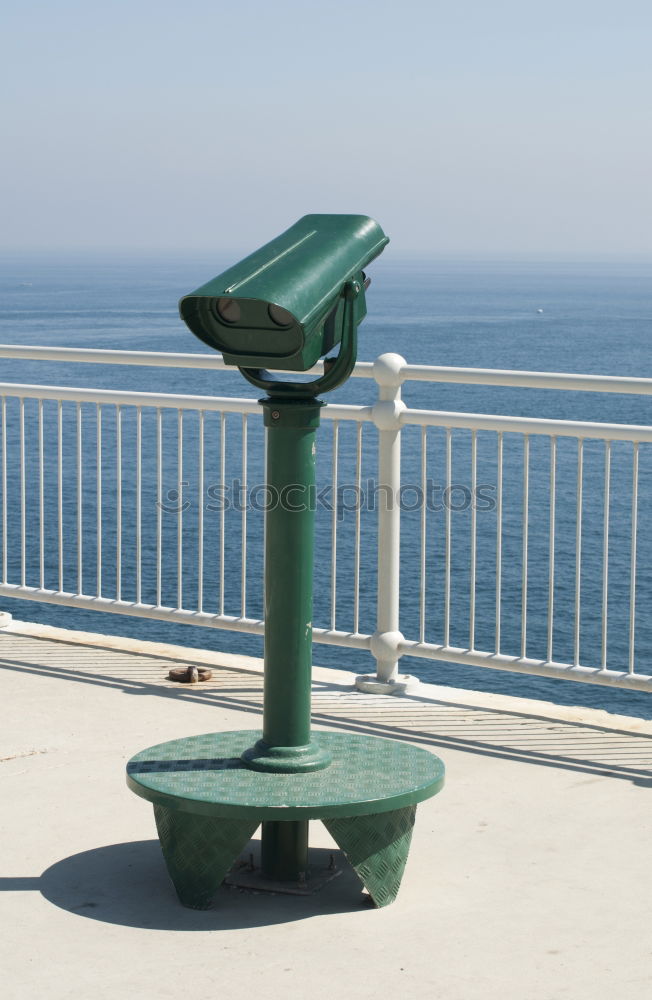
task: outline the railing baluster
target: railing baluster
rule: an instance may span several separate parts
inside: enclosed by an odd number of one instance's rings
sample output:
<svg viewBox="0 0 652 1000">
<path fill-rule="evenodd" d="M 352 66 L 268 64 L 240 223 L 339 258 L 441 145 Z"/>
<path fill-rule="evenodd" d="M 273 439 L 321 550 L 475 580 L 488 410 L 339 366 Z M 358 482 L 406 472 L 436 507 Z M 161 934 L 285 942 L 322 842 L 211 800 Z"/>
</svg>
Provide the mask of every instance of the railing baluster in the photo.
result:
<svg viewBox="0 0 652 1000">
<path fill-rule="evenodd" d="M 204 501 L 204 445 L 205 413 L 202 409 L 199 413 L 198 442 L 198 559 L 197 563 L 198 583 L 198 589 L 197 604 L 199 612 L 203 613 L 203 568 L 204 542 L 203 538 L 204 532 L 203 523 Z"/>
<path fill-rule="evenodd" d="M 43 401 L 39 399 L 38 412 L 38 453 L 39 475 L 39 585 L 41 590 L 45 589 L 45 554 L 44 531 L 45 518 L 44 515 L 44 451 L 43 428 Z"/>
<path fill-rule="evenodd" d="M 638 499 L 639 455 L 639 446 L 636 441 L 633 446 L 631 529 L 630 581 L 629 610 L 629 636 L 628 673 L 633 675 L 635 663 L 635 624 L 636 602 L 636 579 L 637 545 Z"/>
<path fill-rule="evenodd" d="M 58 401 L 57 426 L 57 453 L 58 475 L 58 565 L 59 571 L 58 586 L 59 592 L 63 592 L 63 578 L 64 560 L 63 537 L 63 437 L 62 414 L 62 402 Z"/>
<path fill-rule="evenodd" d="M 242 453 L 241 457 L 242 485 L 241 536 L 241 617 L 246 617 L 247 571 L 247 504 L 248 498 L 247 465 L 248 433 L 247 414 L 242 414 Z"/>
<path fill-rule="evenodd" d="M 581 588 L 582 535 L 583 495 L 583 457 L 584 441 L 581 437 L 578 441 L 577 462 L 576 509 L 575 567 L 574 631 L 574 645 L 573 662 L 574 666 L 578 666 L 580 662 Z"/>
<path fill-rule="evenodd" d="M 140 405 L 136 410 L 136 496 L 135 500 L 136 506 L 136 603 L 139 606 L 142 602 L 142 411 Z"/>
<path fill-rule="evenodd" d="M 469 650 L 475 650 L 475 623 L 476 601 L 476 573 L 477 551 L 477 517 L 476 502 L 477 480 L 477 432 L 473 430 L 471 442 L 471 522 L 470 529 L 471 533 L 470 546 L 470 595 L 469 618 Z"/>
<path fill-rule="evenodd" d="M 452 430 L 449 426 L 446 430 L 446 479 L 445 502 L 445 572 L 444 595 L 444 646 L 448 647 L 450 643 L 450 610 L 451 588 L 451 496 L 452 474 Z"/>
<path fill-rule="evenodd" d="M 81 403 L 77 403 L 76 410 L 76 439 L 77 451 L 76 460 L 77 498 L 77 590 L 78 594 L 83 594 L 83 502 L 82 479 L 82 412 Z"/>
<path fill-rule="evenodd" d="M 21 550 L 21 586 L 26 586 L 26 483 L 25 460 L 25 429 L 24 406 L 24 399 L 21 397 L 19 412 L 19 441 L 20 455 L 19 459 L 20 465 L 20 528 Z"/>
<path fill-rule="evenodd" d="M 610 508 L 610 476 L 611 454 L 611 442 L 607 441 L 605 445 L 604 486 L 603 551 L 602 581 L 601 648 L 601 669 L 607 669 L 608 617 L 608 580 L 609 558 L 609 530 Z"/>
<path fill-rule="evenodd" d="M 375 630 L 372 639 L 372 650 L 376 663 L 376 676 L 371 690 L 389 693 L 395 689 L 395 683 L 401 683 L 398 667 L 402 655 L 400 626 L 401 530 L 401 512 L 400 508 L 402 416 L 405 410 L 401 397 L 401 367 L 403 360 L 395 354 L 379 358 L 372 374 L 377 384 L 378 396 L 369 414 L 378 431 L 377 442 L 378 507 L 377 516 L 377 594 Z M 356 685 L 362 690 L 367 690 L 367 682 L 364 676 L 356 679 Z"/>
<path fill-rule="evenodd" d="M 332 459 L 332 503 L 331 526 L 331 570 L 330 593 L 330 606 L 331 610 L 330 625 L 331 631 L 336 629 L 337 569 L 337 526 L 338 504 L 338 464 L 339 442 L 339 421 L 335 420 L 333 424 Z"/>
<path fill-rule="evenodd" d="M 96 504 L 97 508 L 96 519 L 96 531 L 97 553 L 96 562 L 97 584 L 97 596 L 102 597 L 102 415 L 101 404 L 97 403 L 96 408 Z"/>
<path fill-rule="evenodd" d="M 156 474 L 157 508 L 156 551 L 156 606 L 161 607 L 162 597 L 162 487 L 163 465 L 162 432 L 162 408 L 156 408 Z"/>
<path fill-rule="evenodd" d="M 356 635 L 359 631 L 359 614 L 360 580 L 361 532 L 362 489 L 361 485 L 362 467 L 362 441 L 363 423 L 358 423 L 356 430 L 356 507 L 355 530 L 354 559 L 354 601 L 353 630 Z"/>
<path fill-rule="evenodd" d="M 497 436 L 497 472 L 496 495 L 496 579 L 495 602 L 495 651 L 500 655 L 501 643 L 501 613 L 502 591 L 502 516 L 503 494 L 503 435 L 500 431 Z"/>
<path fill-rule="evenodd" d="M 554 606 L 555 564 L 556 496 L 556 467 L 557 441 L 555 437 L 550 438 L 550 491 L 549 514 L 549 556 L 548 589 L 547 630 L 547 661 L 551 663 L 553 656 Z"/>
<path fill-rule="evenodd" d="M 220 480 L 221 492 L 220 515 L 219 570 L 220 615 L 224 615 L 225 609 L 225 490 L 226 468 L 226 413 L 222 411 L 220 425 Z"/>
<path fill-rule="evenodd" d="M 426 500 L 427 480 L 427 427 L 423 426 L 421 430 L 421 483 L 422 499 L 420 533 L 420 584 L 419 629 L 420 642 L 425 642 L 426 587 L 426 542 L 427 522 L 426 518 L 427 508 Z"/>
<path fill-rule="evenodd" d="M 177 608 L 181 609 L 183 605 L 183 410 L 177 409 L 177 439 L 178 443 L 177 454 L 177 501 L 178 505 L 177 518 Z"/>
<path fill-rule="evenodd" d="M 528 572 L 529 511 L 529 435 L 525 434 L 523 445 L 523 513 L 522 546 L 521 598 L 521 646 L 520 657 L 525 658 L 527 654 L 527 622 Z"/>
<path fill-rule="evenodd" d="M 122 547 L 122 409 L 119 403 L 116 407 L 116 598 L 119 602 L 122 598 L 121 584 L 122 578 L 122 563 L 121 559 Z"/>
</svg>

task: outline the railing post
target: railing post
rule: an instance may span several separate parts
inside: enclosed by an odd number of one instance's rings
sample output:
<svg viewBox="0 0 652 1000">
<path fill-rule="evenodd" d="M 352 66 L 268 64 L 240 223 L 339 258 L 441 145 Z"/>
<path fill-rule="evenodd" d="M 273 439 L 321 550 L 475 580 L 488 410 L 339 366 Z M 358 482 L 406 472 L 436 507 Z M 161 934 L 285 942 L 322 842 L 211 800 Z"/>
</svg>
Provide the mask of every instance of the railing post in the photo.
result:
<svg viewBox="0 0 652 1000">
<path fill-rule="evenodd" d="M 406 408 L 401 398 L 402 370 L 407 362 L 398 354 L 388 353 L 380 356 L 374 363 L 373 376 L 378 386 L 378 398 L 373 408 L 373 421 L 378 430 L 378 481 L 376 491 L 378 515 L 378 547 L 377 610 L 376 629 L 371 639 L 371 650 L 376 660 L 376 676 L 366 675 L 357 677 L 355 683 L 358 689 L 367 693 L 392 694 L 411 693 L 418 685 L 418 679 L 398 673 L 398 662 L 402 654 L 399 647 L 404 637 L 399 628 L 400 563 L 401 416 L 402 411 Z"/>
</svg>

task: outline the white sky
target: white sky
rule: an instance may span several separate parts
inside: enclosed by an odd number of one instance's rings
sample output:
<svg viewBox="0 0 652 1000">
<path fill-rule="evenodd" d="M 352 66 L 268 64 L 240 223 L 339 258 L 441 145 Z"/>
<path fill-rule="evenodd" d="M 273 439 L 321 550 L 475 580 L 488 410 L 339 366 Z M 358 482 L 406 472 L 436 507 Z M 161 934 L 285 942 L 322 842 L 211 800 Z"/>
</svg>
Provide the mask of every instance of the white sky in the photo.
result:
<svg viewBox="0 0 652 1000">
<path fill-rule="evenodd" d="M 373 215 L 392 238 L 394 250 L 440 253 L 646 253 L 652 251 L 652 2 L 648 0 L 392 0 L 327 0 L 320 4 L 295 0 L 48 0 L 3 0 L 0 27 L 1 248 L 252 249 L 308 212 L 352 212 Z"/>
</svg>

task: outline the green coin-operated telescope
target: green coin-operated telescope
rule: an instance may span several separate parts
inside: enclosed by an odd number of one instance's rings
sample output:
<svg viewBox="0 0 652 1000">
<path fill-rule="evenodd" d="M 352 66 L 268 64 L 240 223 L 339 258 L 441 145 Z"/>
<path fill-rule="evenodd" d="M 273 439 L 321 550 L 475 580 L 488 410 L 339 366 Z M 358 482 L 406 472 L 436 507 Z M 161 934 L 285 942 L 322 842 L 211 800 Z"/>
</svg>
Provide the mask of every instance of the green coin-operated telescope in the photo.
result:
<svg viewBox="0 0 652 1000">
<path fill-rule="evenodd" d="M 195 336 L 222 353 L 226 363 L 237 367 L 252 384 L 274 395 L 314 398 L 317 394 L 336 387 L 348 377 L 356 361 L 357 327 L 366 314 L 365 291 L 368 283 L 363 270 L 389 242 L 380 226 L 369 217 L 357 215 L 306 215 L 278 237 L 180 300 L 180 315 Z M 340 344 L 338 357 L 326 365 L 324 375 L 310 382 L 282 380 L 266 371 L 304 372 Z"/>
<path fill-rule="evenodd" d="M 284 233 L 179 301 L 180 315 L 195 335 L 222 354 L 227 363 L 238 367 L 247 380 L 268 394 L 262 401 L 267 437 L 266 485 L 273 496 L 283 496 L 290 485 L 304 494 L 306 503 L 290 508 L 281 503 L 266 512 L 265 561 L 265 688 L 263 738 L 242 756 L 250 769 L 290 773 L 327 767 L 331 758 L 310 735 L 311 624 L 314 534 L 315 436 L 323 403 L 316 396 L 339 385 L 350 375 L 356 361 L 357 327 L 366 314 L 364 269 L 389 242 L 378 223 L 362 215 L 306 215 Z M 339 344 L 337 357 L 325 361 L 323 374 L 311 380 L 293 380 L 281 372 L 305 372 Z"/>
<path fill-rule="evenodd" d="M 413 804 L 422 793 L 410 789 L 387 818 L 381 814 L 395 805 L 393 793 L 372 793 L 374 776 L 383 769 L 373 762 L 377 747 L 372 738 L 357 737 L 338 751 L 331 738 L 311 731 L 312 628 L 316 437 L 322 403 L 316 396 L 341 384 L 350 375 L 357 357 L 357 328 L 365 315 L 366 266 L 379 255 L 389 240 L 377 223 L 364 215 L 307 215 L 274 240 L 181 300 L 179 313 L 191 331 L 267 394 L 261 401 L 267 433 L 266 484 L 271 496 L 283 498 L 291 485 L 294 502 L 274 504 L 266 511 L 264 693 L 262 733 L 231 734 L 240 753 L 233 773 L 241 774 L 241 796 L 251 795 L 237 813 L 235 832 L 244 844 L 254 828 L 246 817 L 257 810 L 262 819 L 262 869 L 265 880 L 296 883 L 308 869 L 308 819 L 344 816 L 342 830 L 333 832 L 346 845 L 358 840 L 378 858 L 379 884 L 386 882 L 375 897 L 390 902 L 399 887 L 396 878 L 387 882 L 385 870 L 393 871 L 396 850 L 401 854 L 401 872 L 407 852 L 401 845 L 413 820 Z M 163 844 L 171 824 L 176 824 L 170 844 L 195 837 L 194 821 L 167 817 L 161 824 Z M 196 906 L 196 893 L 185 875 L 179 875 L 174 857 L 170 865 L 181 897 Z M 307 371 L 324 356 L 324 373 L 310 380 L 288 377 L 287 373 Z M 349 771 L 355 772 L 360 793 L 355 805 L 350 802 Z M 285 803 L 298 802 L 297 808 L 273 809 L 274 795 Z M 222 796 L 220 775 L 212 780 L 210 795 Z M 312 812 L 305 798 L 313 788 L 319 801 Z M 215 882 L 233 857 L 224 856 L 216 869 Z M 384 853 L 388 828 L 392 861 L 388 864 Z M 336 358 L 325 357 L 339 345 Z M 369 759 L 369 781 L 363 765 Z"/>
<path fill-rule="evenodd" d="M 367 735 L 315 732 L 311 728 L 312 625 L 316 442 L 322 404 L 317 394 L 333 389 L 348 377 L 356 361 L 357 327 L 365 315 L 366 267 L 389 242 L 377 222 L 359 215 L 307 215 L 279 237 L 181 300 L 179 312 L 191 331 L 267 394 L 261 401 L 267 434 L 266 483 L 272 502 L 265 515 L 265 569 L 264 692 L 262 730 L 207 734 L 152 747 L 132 759 L 128 766 L 128 787 L 153 803 L 159 837 L 170 875 L 184 906 L 206 907 L 238 855 L 262 822 L 260 883 L 255 869 L 245 886 L 292 892 L 317 889 L 325 879 L 310 871 L 308 847 L 309 820 L 320 819 L 350 860 L 379 907 L 395 899 L 406 861 L 417 803 L 437 793 L 443 784 L 443 765 L 431 752 Z M 311 380 L 286 378 L 288 372 L 307 372 L 323 356 L 325 373 Z M 237 867 L 229 879 L 240 885 Z M 337 358 L 325 357 L 339 344 Z"/>
</svg>

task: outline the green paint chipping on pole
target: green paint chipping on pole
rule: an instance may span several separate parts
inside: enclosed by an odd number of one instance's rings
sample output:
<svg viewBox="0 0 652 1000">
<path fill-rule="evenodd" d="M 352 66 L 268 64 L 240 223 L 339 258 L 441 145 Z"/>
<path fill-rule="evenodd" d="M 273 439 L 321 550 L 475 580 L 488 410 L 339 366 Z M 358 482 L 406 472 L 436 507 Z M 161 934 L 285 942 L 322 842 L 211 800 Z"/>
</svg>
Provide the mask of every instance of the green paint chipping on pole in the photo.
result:
<svg viewBox="0 0 652 1000">
<path fill-rule="evenodd" d="M 262 402 L 267 438 L 267 487 L 279 501 L 266 513 L 264 709 L 262 734 L 229 733 L 190 738 L 141 752 L 128 765 L 128 787 L 154 804 L 161 843 L 170 874 L 183 905 L 205 907 L 257 821 L 262 822 L 262 875 L 275 882 L 305 882 L 308 872 L 308 819 L 322 818 L 365 884 L 377 906 L 385 905 L 395 898 L 405 866 L 417 802 L 437 793 L 443 785 L 443 765 L 435 755 L 411 746 L 367 736 L 311 732 L 312 617 L 316 438 L 322 402 L 316 397 L 339 386 L 351 374 L 357 355 L 357 327 L 366 314 L 366 267 L 389 242 L 379 225 L 364 215 L 308 215 L 271 242 L 180 300 L 180 314 L 193 333 L 235 365 L 251 384 L 267 393 Z M 324 374 L 310 381 L 283 378 L 273 372 L 303 372 L 338 346 L 337 357 L 325 361 Z M 208 741 L 199 758 L 196 741 Z"/>
</svg>

